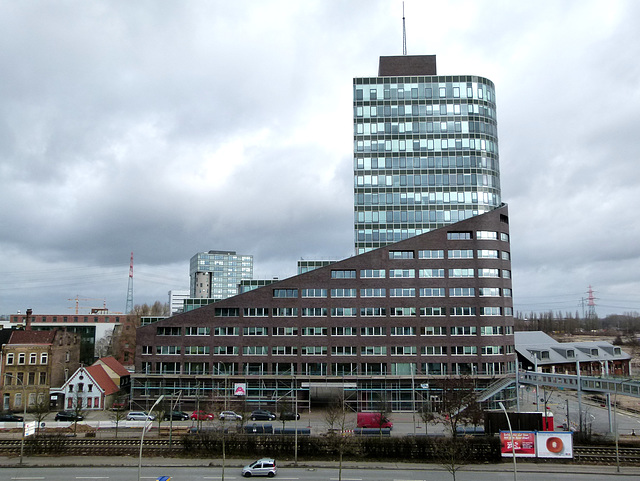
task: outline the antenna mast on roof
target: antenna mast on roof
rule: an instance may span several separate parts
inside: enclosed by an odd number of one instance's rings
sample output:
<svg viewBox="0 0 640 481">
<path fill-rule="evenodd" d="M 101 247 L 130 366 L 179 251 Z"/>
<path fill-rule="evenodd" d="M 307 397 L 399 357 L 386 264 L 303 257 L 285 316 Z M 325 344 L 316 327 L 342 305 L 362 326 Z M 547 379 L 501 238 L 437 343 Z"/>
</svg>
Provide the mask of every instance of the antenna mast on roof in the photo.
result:
<svg viewBox="0 0 640 481">
<path fill-rule="evenodd" d="M 405 56 L 407 55 L 406 36 L 405 18 L 404 11 L 404 1 L 403 4 L 403 50 L 403 55 Z"/>
</svg>

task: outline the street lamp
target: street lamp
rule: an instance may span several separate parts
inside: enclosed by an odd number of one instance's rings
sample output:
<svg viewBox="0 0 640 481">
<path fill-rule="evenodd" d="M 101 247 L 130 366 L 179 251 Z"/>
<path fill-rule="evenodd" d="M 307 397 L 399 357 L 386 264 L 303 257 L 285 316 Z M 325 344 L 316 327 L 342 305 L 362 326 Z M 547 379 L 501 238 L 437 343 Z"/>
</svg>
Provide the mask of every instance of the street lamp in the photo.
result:
<svg viewBox="0 0 640 481">
<path fill-rule="evenodd" d="M 517 481 L 516 454 L 515 456 L 515 442 L 511 425 L 509 417 L 507 412 L 502 402 L 500 400 L 498 403 L 500 407 L 503 411 L 507 419 L 508 426 L 510 434 L 511 444 L 512 448 L 513 466 L 514 477 L 514 481 Z"/>
<path fill-rule="evenodd" d="M 138 481 L 140 481 L 141 477 L 141 472 L 142 456 L 144 436 L 148 425 L 146 421 L 143 427 L 141 437 L 139 455 L 138 477 Z M 161 395 L 155 402 L 152 406 L 148 414 L 150 418 L 152 413 L 152 412 L 155 407 L 161 402 L 165 395 Z M 150 424 L 154 421 L 148 419 L 148 423 Z"/>
<path fill-rule="evenodd" d="M 18 377 L 12 374 L 5 374 L 5 378 L 15 378 L 19 382 L 22 387 L 22 393 L 23 415 L 23 421 L 21 441 L 20 460 L 19 464 L 22 465 L 23 461 L 24 445 L 26 426 L 26 415 L 27 409 L 26 388 L 24 382 Z"/>
</svg>

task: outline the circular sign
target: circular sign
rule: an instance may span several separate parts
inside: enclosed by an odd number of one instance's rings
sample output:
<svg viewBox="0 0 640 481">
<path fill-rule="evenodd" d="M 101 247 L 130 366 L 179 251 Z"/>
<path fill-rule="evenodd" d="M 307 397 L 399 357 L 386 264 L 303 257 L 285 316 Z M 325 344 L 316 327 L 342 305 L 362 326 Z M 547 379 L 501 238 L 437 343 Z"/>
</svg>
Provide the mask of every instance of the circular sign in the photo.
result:
<svg viewBox="0 0 640 481">
<path fill-rule="evenodd" d="M 555 454 L 562 452 L 563 448 L 564 448 L 562 440 L 558 437 L 550 437 L 546 442 L 546 446 L 548 450 L 552 453 L 557 453 Z"/>
</svg>

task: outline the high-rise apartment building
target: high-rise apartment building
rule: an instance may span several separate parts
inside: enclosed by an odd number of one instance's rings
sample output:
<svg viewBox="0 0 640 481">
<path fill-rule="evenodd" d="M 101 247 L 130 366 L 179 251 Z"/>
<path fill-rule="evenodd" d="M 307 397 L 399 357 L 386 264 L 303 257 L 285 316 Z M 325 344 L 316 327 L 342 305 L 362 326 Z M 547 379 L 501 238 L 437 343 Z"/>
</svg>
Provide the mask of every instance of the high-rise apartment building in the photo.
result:
<svg viewBox="0 0 640 481">
<path fill-rule="evenodd" d="M 501 205 L 495 95 L 493 83 L 486 78 L 468 75 L 437 75 L 435 55 L 380 57 L 378 77 L 353 78 L 354 162 L 354 224 L 356 254 L 361 253 L 493 210 Z"/>
<path fill-rule="evenodd" d="M 253 257 L 249 255 L 239 255 L 234 251 L 211 251 L 195 254 L 190 261 L 190 298 L 199 298 L 224 299 L 239 294 L 238 286 L 241 280 L 253 278 Z"/>
</svg>

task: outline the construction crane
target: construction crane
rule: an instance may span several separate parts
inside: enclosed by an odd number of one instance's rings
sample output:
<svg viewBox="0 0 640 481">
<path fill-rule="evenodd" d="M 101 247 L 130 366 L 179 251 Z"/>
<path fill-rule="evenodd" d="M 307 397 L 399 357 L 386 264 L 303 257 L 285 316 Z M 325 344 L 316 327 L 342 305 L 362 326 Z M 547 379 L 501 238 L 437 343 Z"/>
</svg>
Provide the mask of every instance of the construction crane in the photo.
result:
<svg viewBox="0 0 640 481">
<path fill-rule="evenodd" d="M 74 297 L 76 298 L 72 298 L 66 299 L 70 301 L 75 301 L 75 314 L 78 315 L 80 307 L 79 304 L 80 301 L 95 301 L 93 300 L 103 301 L 103 308 L 87 307 L 81 307 L 84 309 L 91 309 L 93 313 L 96 310 L 102 310 L 106 311 L 106 298 L 79 298 L 79 296 Z M 69 309 L 74 309 L 73 307 L 69 307 Z"/>
</svg>

